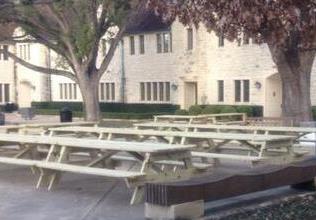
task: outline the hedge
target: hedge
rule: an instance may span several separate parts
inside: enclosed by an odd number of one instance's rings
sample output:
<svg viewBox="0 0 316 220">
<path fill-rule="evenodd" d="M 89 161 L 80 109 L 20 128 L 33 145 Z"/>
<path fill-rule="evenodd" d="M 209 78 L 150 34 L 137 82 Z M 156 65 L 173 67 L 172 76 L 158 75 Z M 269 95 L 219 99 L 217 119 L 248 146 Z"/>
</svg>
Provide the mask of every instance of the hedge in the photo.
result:
<svg viewBox="0 0 316 220">
<path fill-rule="evenodd" d="M 149 113 L 124 113 L 106 112 L 102 112 L 101 114 L 102 118 L 115 119 L 152 119 L 154 115 L 159 115 L 168 114 L 166 113 L 153 113 L 155 114 Z M 55 109 L 36 109 L 35 112 L 36 114 L 43 115 L 59 115 L 59 110 Z M 79 111 L 73 111 L 73 117 L 84 117 L 84 113 Z"/>
<path fill-rule="evenodd" d="M 100 106 L 101 112 L 124 113 L 160 113 L 162 112 L 170 114 L 174 114 L 175 111 L 179 109 L 179 105 L 165 104 L 141 104 L 127 103 L 129 104 L 123 103 L 100 103 Z M 50 109 L 61 110 L 62 108 L 67 107 L 73 111 L 83 112 L 83 107 L 82 102 L 33 102 L 32 105 L 35 109 Z"/>
<path fill-rule="evenodd" d="M 190 108 L 189 110 L 189 114 L 194 115 L 198 112 L 201 112 L 201 114 L 208 114 L 227 113 L 247 113 L 248 116 L 253 117 L 262 117 L 263 115 L 263 107 L 261 106 L 255 106 L 237 105 L 239 106 L 233 105 L 197 105 L 195 106 Z"/>
</svg>

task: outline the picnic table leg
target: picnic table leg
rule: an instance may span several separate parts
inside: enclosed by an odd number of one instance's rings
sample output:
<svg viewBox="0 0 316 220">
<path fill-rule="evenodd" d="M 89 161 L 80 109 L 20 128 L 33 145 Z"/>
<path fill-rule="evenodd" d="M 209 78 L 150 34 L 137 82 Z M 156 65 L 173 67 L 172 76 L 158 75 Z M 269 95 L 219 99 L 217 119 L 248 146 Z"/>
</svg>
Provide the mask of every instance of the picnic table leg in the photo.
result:
<svg viewBox="0 0 316 220">
<path fill-rule="evenodd" d="M 48 189 L 49 190 L 51 190 L 53 186 L 57 185 L 60 180 L 61 176 L 61 172 L 59 171 L 53 171 L 55 172 L 51 175 L 49 184 Z M 66 146 L 62 146 L 61 148 L 59 157 L 57 162 L 60 163 L 66 161 L 68 159 L 68 155 L 69 151 L 67 147 Z"/>
<path fill-rule="evenodd" d="M 144 196 L 144 186 L 139 186 L 135 187 L 130 203 L 131 205 L 136 204 L 141 202 Z M 148 153 L 146 153 L 145 157 L 140 170 L 141 173 L 145 173 L 148 172 L 149 168 L 150 156 L 152 156 Z"/>
</svg>

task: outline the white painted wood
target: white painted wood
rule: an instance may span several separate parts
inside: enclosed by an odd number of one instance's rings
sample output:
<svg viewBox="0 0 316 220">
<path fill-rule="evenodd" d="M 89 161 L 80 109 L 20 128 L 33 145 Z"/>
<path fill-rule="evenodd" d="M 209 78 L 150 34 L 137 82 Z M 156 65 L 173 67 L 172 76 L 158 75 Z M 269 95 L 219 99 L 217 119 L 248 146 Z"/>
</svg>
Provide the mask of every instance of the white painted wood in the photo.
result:
<svg viewBox="0 0 316 220">
<path fill-rule="evenodd" d="M 170 152 L 185 151 L 190 149 L 195 146 L 189 145 L 172 145 L 160 143 L 144 143 L 134 142 L 114 141 L 102 140 L 84 139 L 64 137 L 57 137 L 43 136 L 31 135 L 9 134 L 0 134 L 0 141 L 10 142 L 15 143 L 27 143 L 43 145 L 55 145 L 80 148 L 93 149 L 109 150 L 118 151 L 124 151 L 144 153 L 159 153 Z"/>
</svg>

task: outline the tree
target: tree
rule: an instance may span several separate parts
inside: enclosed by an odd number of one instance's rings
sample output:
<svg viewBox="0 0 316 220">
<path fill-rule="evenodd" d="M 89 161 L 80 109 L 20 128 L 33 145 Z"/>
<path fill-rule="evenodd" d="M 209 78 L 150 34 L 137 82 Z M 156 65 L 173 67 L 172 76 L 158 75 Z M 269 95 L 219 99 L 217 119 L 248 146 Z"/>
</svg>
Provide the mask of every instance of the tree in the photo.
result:
<svg viewBox="0 0 316 220">
<path fill-rule="evenodd" d="M 24 30 L 26 35 L 30 36 L 30 40 L 34 40 L 44 45 L 58 54 L 67 64 L 70 70 L 65 70 L 60 68 L 54 69 L 49 69 L 44 67 L 36 66 L 21 59 L 12 53 L 5 51 L 13 60 L 26 67 L 42 73 L 59 75 L 67 77 L 78 83 L 80 89 L 82 93 L 86 116 L 86 120 L 95 121 L 99 119 L 100 113 L 98 90 L 100 78 L 106 71 L 129 22 L 133 22 L 133 18 L 139 11 L 144 9 L 146 1 L 142 0 L 39 0 L 21 0 L 20 2 L 9 0 L 3 0 L 0 4 L 0 22 L 5 23 L 11 22 L 20 27 Z M 97 60 L 99 53 L 99 47 L 101 40 L 104 35 L 111 35 L 111 44 L 106 54 L 102 60 L 101 65 L 97 67 Z M 20 36 L 14 39 L 10 39 L 15 41 L 26 40 Z"/>
<path fill-rule="evenodd" d="M 256 42 L 261 43 L 265 42 L 268 46 L 282 80 L 283 100 L 282 108 L 283 116 L 288 117 L 294 117 L 297 121 L 311 120 L 312 116 L 311 111 L 310 88 L 311 72 L 315 56 L 316 48 L 316 0 L 206 0 L 179 0 L 175 1 L 163 0 L 150 0 L 151 7 L 155 8 L 157 12 L 163 14 L 166 18 L 171 19 L 179 18 L 179 20 L 185 24 L 194 24 L 197 26 L 201 23 L 205 24 L 209 31 L 213 31 L 218 35 L 222 35 L 229 40 L 233 41 L 243 36 L 253 38 Z"/>
</svg>

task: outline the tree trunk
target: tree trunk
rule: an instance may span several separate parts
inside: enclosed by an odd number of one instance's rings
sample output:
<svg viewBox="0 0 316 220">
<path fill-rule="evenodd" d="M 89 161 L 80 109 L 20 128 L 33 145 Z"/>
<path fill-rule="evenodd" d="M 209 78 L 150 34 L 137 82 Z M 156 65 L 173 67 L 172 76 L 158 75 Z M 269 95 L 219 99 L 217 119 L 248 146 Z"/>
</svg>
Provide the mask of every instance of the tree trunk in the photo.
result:
<svg viewBox="0 0 316 220">
<path fill-rule="evenodd" d="M 88 121 L 99 121 L 100 119 L 100 114 L 99 97 L 98 93 L 99 81 L 96 77 L 83 77 L 84 79 L 79 80 L 79 85 L 81 92 L 83 100 L 85 116 L 85 120 Z"/>
<path fill-rule="evenodd" d="M 298 124 L 303 121 L 311 121 L 312 117 L 310 91 L 311 72 L 315 55 L 315 51 L 299 51 L 297 48 L 284 50 L 286 49 L 275 46 L 269 45 L 272 56 L 282 80 L 282 91 L 283 95 L 282 100 L 282 113 L 283 117 L 289 117 L 294 119 L 294 123 Z"/>
</svg>

